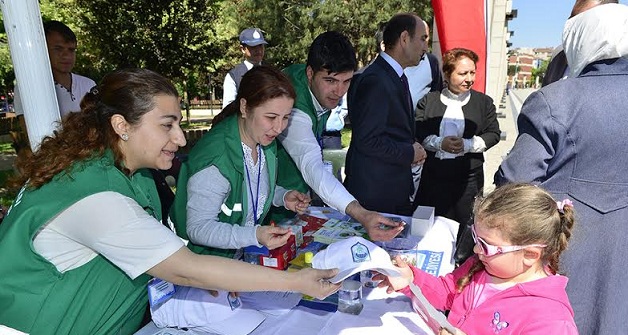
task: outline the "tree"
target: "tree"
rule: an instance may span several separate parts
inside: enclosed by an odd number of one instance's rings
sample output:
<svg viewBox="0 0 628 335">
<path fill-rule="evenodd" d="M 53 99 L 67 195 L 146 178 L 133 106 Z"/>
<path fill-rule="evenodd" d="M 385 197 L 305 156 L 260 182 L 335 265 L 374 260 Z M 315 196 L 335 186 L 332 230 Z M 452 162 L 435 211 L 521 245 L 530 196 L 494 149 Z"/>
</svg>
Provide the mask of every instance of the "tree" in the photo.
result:
<svg viewBox="0 0 628 335">
<path fill-rule="evenodd" d="M 531 82 L 535 82 L 537 77 L 541 78 L 538 80 L 542 81 L 547 70 L 548 64 L 549 64 L 549 60 L 543 60 L 539 68 L 532 69 L 531 76 Z"/>
<path fill-rule="evenodd" d="M 14 74 L 9 50 L 8 46 L 8 42 L 7 35 L 5 31 L 3 19 L 0 12 L 0 94 L 4 95 L 6 91 L 7 92 L 13 89 L 13 82 L 15 78 Z"/>
<path fill-rule="evenodd" d="M 355 48 L 359 64 L 366 64 L 377 52 L 373 37 L 380 22 L 388 20 L 393 14 L 402 11 L 410 11 L 416 13 L 428 22 L 433 18 L 429 0 L 396 0 L 386 1 L 364 0 L 293 0 L 271 1 L 237 0 L 223 2 L 222 15 L 218 23 L 219 29 L 235 44 L 237 35 L 242 29 L 254 26 L 263 29 L 270 42 L 266 59 L 271 63 L 281 68 L 291 64 L 305 62 L 309 47 L 314 38 L 324 31 L 336 30 L 348 36 Z M 241 54 L 231 53 L 231 59 L 227 61 L 232 66 L 241 60 Z"/>
<path fill-rule="evenodd" d="M 183 0 L 179 1 L 161 0 L 139 0 L 135 1 L 121 0 L 76 0 L 77 4 L 84 10 L 80 13 L 82 29 L 89 37 L 87 46 L 94 56 L 94 61 L 102 70 L 130 67 L 141 67 L 151 69 L 175 81 L 181 82 L 186 94 L 189 88 L 186 83 L 190 77 L 206 71 L 211 67 L 212 59 L 220 58 L 222 47 L 212 42 L 217 38 L 211 22 L 217 18 L 217 2 L 210 0 Z"/>
</svg>

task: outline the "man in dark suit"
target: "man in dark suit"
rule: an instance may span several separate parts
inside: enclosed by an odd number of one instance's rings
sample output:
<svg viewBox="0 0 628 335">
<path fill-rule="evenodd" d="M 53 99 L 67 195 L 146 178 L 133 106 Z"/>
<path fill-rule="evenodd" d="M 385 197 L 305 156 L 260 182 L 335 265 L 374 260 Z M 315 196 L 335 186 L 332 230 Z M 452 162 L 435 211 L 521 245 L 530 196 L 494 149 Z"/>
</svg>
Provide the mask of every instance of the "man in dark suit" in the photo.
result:
<svg viewBox="0 0 628 335">
<path fill-rule="evenodd" d="M 406 77 L 402 70 L 409 66 L 416 66 L 428 48 L 428 37 L 424 22 L 415 14 L 406 13 L 393 16 L 387 25 L 383 35 L 385 50 L 360 76 L 354 77 L 348 95 L 349 117 L 353 128 L 351 144 L 348 151 L 346 165 L 346 187 L 366 209 L 403 215 L 412 215 L 412 208 L 410 198 L 414 190 L 411 171 L 412 165 L 423 164 L 426 154 L 422 146 L 414 140 L 414 111 Z"/>
</svg>

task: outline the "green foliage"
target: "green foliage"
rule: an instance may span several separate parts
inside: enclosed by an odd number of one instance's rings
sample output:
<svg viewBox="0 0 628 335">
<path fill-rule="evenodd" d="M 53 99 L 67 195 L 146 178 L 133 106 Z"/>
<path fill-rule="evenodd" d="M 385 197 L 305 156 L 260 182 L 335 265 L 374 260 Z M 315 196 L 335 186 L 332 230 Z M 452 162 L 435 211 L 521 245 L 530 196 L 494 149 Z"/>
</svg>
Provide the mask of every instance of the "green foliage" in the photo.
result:
<svg viewBox="0 0 628 335">
<path fill-rule="evenodd" d="M 15 77 L 13 70 L 8 44 L 7 35 L 5 31 L 2 14 L 0 11 L 0 94 L 4 95 L 7 91 L 11 90 L 13 86 L 12 84 Z"/>
<path fill-rule="evenodd" d="M 540 77 L 540 81 L 543 78 L 547 70 L 548 65 L 550 61 L 549 60 L 546 60 L 542 61 L 541 66 L 537 69 L 532 69 L 531 76 L 531 82 L 535 82 L 537 77 Z"/>
<path fill-rule="evenodd" d="M 242 59 L 238 39 L 239 32 L 245 28 L 254 26 L 263 29 L 270 44 L 267 50 L 266 62 L 280 68 L 305 61 L 309 45 L 316 36 L 327 30 L 337 30 L 347 35 L 354 45 L 359 63 L 364 65 L 377 53 L 373 37 L 379 23 L 402 11 L 413 11 L 431 24 L 432 12 L 429 0 L 392 0 L 386 1 L 364 0 L 226 0 L 39 0 L 43 20 L 57 19 L 65 23 L 74 30 L 78 38 L 78 52 L 75 72 L 91 77 L 98 82 L 104 74 L 114 69 L 126 67 L 143 67 L 152 69 L 172 79 L 184 95 L 206 99 L 212 98 L 208 92 L 221 91 L 225 73 Z M 13 74 L 5 36 L 0 29 L 0 86 L 12 86 Z"/>
<path fill-rule="evenodd" d="M 204 0 L 166 1 L 90 0 L 76 0 L 77 4 L 83 9 L 79 16 L 84 30 L 88 33 L 89 39 L 87 43 L 90 50 L 107 61 L 107 65 L 113 68 L 136 67 L 145 67 L 156 71 L 174 80 L 185 80 L 191 72 L 203 70 L 210 59 L 220 55 L 220 48 L 210 43 L 213 29 L 211 23 L 216 17 L 214 1 Z"/>
<path fill-rule="evenodd" d="M 330 30 L 336 30 L 348 36 L 354 45 L 359 63 L 365 64 L 376 55 L 374 36 L 380 22 L 388 20 L 393 14 L 402 11 L 414 12 L 430 23 L 432 19 L 432 12 L 429 0 L 397 0 L 383 1 L 361 0 L 280 0 L 272 1 L 236 0 L 223 2 L 222 13 L 217 30 L 223 33 L 223 37 L 231 38 L 233 44 L 237 46 L 237 35 L 243 29 L 249 27 L 260 27 L 265 33 L 270 45 L 267 51 L 266 61 L 281 68 L 291 64 L 305 62 L 310 44 L 320 33 Z M 232 66 L 241 61 L 241 53 L 229 52 L 227 62 Z"/>
</svg>

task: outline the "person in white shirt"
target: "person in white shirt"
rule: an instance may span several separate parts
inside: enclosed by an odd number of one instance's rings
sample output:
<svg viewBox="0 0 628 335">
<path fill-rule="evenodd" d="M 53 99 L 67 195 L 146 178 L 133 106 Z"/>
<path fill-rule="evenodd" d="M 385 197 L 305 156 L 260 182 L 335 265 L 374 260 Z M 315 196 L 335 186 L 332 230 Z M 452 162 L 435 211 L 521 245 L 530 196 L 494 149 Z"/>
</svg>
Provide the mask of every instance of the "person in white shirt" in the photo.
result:
<svg viewBox="0 0 628 335">
<path fill-rule="evenodd" d="M 92 79 L 72 73 L 76 60 L 77 40 L 76 35 L 68 26 L 61 22 L 52 20 L 44 23 L 44 30 L 46 38 L 47 49 L 51 67 L 60 114 L 62 118 L 69 113 L 80 111 L 80 103 L 82 99 L 96 84 Z M 16 85 L 14 99 L 14 109 L 24 131 L 26 127 L 23 115 L 24 111 L 21 95 Z"/>
<path fill-rule="evenodd" d="M 229 71 L 225 78 L 223 85 L 223 91 L 222 108 L 224 108 L 230 103 L 235 100 L 242 76 L 254 66 L 261 65 L 265 52 L 265 45 L 268 44 L 264 38 L 262 31 L 258 28 L 246 28 L 239 34 L 240 48 L 244 56 L 244 61 Z"/>
<path fill-rule="evenodd" d="M 315 38 L 309 50 L 307 64 L 294 64 L 284 70 L 294 85 L 297 96 L 288 127 L 278 136 L 281 146 L 278 150 L 278 184 L 286 189 L 292 189 L 302 192 L 307 192 L 311 189 L 329 206 L 349 215 L 361 223 L 373 240 L 390 240 L 403 230 L 402 226 L 376 212 L 365 209 L 325 167 L 322 156 L 322 134 L 331 110 L 337 106 L 340 100 L 347 92 L 357 65 L 354 48 L 345 36 L 335 31 L 328 31 Z M 272 207 L 270 219 L 277 221 L 295 215 L 295 212 L 286 212 L 278 207 Z"/>
</svg>

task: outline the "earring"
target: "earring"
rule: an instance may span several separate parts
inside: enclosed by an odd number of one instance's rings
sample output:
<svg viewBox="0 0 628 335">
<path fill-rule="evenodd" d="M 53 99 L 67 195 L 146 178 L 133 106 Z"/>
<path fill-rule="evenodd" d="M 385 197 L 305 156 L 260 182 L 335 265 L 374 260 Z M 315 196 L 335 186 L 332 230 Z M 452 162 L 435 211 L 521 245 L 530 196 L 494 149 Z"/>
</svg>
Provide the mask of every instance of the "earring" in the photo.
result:
<svg viewBox="0 0 628 335">
<path fill-rule="evenodd" d="M 129 139 L 129 138 L 128 134 L 124 133 L 120 135 L 121 139 L 124 141 L 128 141 Z"/>
</svg>

